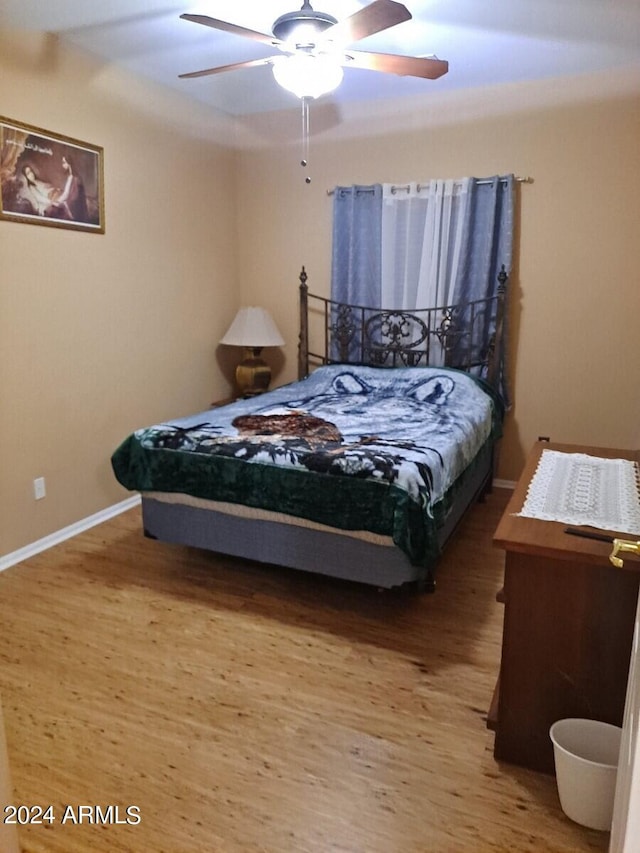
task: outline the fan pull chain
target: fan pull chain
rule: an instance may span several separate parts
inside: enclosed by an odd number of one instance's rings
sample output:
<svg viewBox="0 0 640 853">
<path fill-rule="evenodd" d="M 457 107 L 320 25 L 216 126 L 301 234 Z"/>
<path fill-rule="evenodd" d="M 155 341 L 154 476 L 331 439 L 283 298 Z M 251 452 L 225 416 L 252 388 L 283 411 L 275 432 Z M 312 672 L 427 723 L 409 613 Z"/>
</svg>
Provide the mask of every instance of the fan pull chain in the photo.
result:
<svg viewBox="0 0 640 853">
<path fill-rule="evenodd" d="M 302 97 L 301 101 L 302 109 L 302 158 L 299 164 L 304 168 L 306 168 L 308 164 L 309 150 L 309 130 L 310 126 L 309 117 L 309 104 L 310 98 L 306 97 Z M 305 182 L 310 185 L 311 179 L 308 174 L 305 178 Z"/>
</svg>

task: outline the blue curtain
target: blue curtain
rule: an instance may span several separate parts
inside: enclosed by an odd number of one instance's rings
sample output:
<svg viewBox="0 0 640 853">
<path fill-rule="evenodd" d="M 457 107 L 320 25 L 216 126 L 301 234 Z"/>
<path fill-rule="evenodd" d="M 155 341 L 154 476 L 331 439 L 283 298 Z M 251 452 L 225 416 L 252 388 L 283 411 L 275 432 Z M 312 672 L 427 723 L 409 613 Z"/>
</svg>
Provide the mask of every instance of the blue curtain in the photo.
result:
<svg viewBox="0 0 640 853">
<path fill-rule="evenodd" d="M 472 301 L 494 296 L 499 285 L 498 276 L 503 267 L 508 275 L 512 265 L 514 218 L 514 177 L 512 174 L 481 179 L 471 178 L 469 203 L 465 211 L 461 260 L 453 290 L 453 304 L 464 306 Z M 505 354 L 507 347 L 507 320 L 508 312 L 505 308 L 503 339 L 500 370 L 501 378 L 501 390 L 506 406 L 510 407 L 510 398 L 505 361 Z M 483 316 L 473 335 L 479 341 L 486 341 L 495 327 L 495 316 Z M 455 362 L 455 349 L 453 356 Z"/>
<path fill-rule="evenodd" d="M 469 191 L 469 202 L 464 217 L 462 257 L 453 291 L 453 303 L 489 297 L 494 294 L 497 286 L 497 277 L 503 264 L 507 272 L 511 270 L 513 241 L 514 199 L 514 175 L 481 179 L 472 178 Z"/>
<path fill-rule="evenodd" d="M 382 212 L 382 184 L 368 186 L 335 187 L 333 203 L 333 231 L 332 276 L 331 287 L 332 299 L 343 303 L 379 306 L 381 297 L 381 268 L 382 246 L 381 232 Z"/>
</svg>

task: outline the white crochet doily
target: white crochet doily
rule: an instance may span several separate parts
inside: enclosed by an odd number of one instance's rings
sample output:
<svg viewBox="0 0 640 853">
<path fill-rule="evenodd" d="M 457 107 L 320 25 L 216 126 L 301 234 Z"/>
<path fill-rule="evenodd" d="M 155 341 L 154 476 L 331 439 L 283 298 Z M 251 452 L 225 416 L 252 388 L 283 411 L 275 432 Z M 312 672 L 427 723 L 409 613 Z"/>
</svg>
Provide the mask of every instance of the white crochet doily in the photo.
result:
<svg viewBox="0 0 640 853">
<path fill-rule="evenodd" d="M 517 515 L 532 518 L 562 522 L 574 525 L 584 525 L 636 535 L 640 535 L 640 499 L 637 463 L 623 459 L 608 459 L 577 453 L 566 453 L 550 450 L 543 450 L 535 473 L 530 483 L 523 508 Z"/>
</svg>

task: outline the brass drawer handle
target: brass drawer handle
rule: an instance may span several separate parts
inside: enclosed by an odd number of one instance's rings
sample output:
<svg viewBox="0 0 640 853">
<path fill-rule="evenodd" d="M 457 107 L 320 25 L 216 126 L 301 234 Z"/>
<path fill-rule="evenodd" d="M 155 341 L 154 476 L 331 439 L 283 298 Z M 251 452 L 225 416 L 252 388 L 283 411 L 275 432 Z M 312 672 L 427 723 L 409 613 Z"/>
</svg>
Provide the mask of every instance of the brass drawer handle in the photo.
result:
<svg viewBox="0 0 640 853">
<path fill-rule="evenodd" d="M 617 556 L 619 552 L 626 552 L 640 555 L 640 540 L 635 542 L 623 539 L 613 539 L 613 549 L 609 558 L 611 563 L 618 568 L 622 568 L 624 564 L 624 560 L 620 557 Z"/>
</svg>

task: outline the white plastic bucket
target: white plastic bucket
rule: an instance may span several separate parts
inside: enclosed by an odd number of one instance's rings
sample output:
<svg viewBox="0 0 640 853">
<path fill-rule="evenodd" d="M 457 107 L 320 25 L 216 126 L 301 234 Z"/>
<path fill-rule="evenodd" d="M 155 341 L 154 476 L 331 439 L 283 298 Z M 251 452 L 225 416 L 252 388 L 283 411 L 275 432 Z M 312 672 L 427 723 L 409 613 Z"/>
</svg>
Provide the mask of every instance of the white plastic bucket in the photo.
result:
<svg viewBox="0 0 640 853">
<path fill-rule="evenodd" d="M 554 723 L 550 729 L 550 737 L 553 743 L 558 793 L 562 809 L 569 818 L 589 828 L 606 831 L 611 829 L 621 735 L 621 728 L 607 723 L 588 719 L 564 719 Z"/>
</svg>

